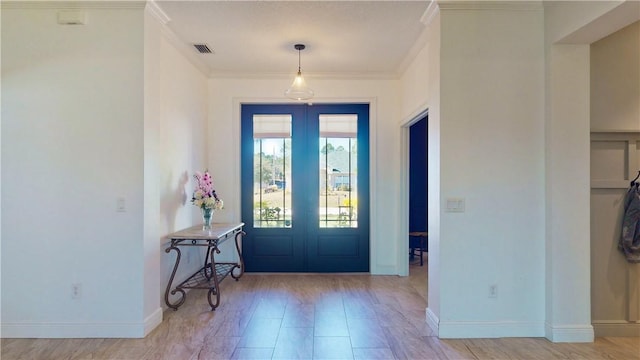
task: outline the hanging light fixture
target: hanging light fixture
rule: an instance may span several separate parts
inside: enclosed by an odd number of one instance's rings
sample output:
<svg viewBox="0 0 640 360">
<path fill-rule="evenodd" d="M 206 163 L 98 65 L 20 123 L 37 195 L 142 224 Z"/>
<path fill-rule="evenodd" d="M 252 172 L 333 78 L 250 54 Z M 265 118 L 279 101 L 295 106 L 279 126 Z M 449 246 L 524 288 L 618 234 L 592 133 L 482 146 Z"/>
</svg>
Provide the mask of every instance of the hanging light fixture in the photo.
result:
<svg viewBox="0 0 640 360">
<path fill-rule="evenodd" d="M 306 100 L 311 99 L 314 95 L 314 91 L 308 88 L 304 79 L 301 72 L 300 61 L 300 51 L 306 48 L 304 44 L 295 44 L 294 47 L 298 51 L 299 59 L 298 64 L 299 62 L 298 70 L 297 74 L 290 88 L 285 91 L 285 96 L 292 99 L 299 100 Z"/>
</svg>

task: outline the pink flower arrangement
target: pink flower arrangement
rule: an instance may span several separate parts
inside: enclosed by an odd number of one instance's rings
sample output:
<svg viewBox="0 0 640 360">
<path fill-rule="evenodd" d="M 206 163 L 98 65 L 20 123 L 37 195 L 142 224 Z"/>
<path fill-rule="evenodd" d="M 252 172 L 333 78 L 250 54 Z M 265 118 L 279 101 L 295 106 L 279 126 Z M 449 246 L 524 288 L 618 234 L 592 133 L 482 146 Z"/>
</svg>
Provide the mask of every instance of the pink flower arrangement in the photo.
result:
<svg viewBox="0 0 640 360">
<path fill-rule="evenodd" d="M 193 175 L 197 182 L 197 186 L 193 194 L 191 202 L 196 206 L 203 209 L 223 209 L 223 201 L 217 196 L 216 192 L 213 188 L 212 178 L 207 169 L 204 173 L 197 172 Z"/>
</svg>

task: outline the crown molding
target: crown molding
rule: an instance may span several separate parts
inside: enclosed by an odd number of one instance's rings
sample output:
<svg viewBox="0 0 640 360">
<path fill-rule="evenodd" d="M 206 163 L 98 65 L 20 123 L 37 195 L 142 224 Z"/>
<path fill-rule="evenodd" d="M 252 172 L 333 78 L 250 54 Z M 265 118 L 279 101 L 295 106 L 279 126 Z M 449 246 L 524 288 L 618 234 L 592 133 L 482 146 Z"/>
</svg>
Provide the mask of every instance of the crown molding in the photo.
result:
<svg viewBox="0 0 640 360">
<path fill-rule="evenodd" d="M 402 60 L 400 64 L 397 68 L 396 73 L 400 74 L 404 74 L 411 64 L 417 57 L 429 41 L 429 33 L 432 29 L 427 26 L 423 30 L 417 39 L 411 47 L 409 51 Z"/>
<path fill-rule="evenodd" d="M 161 30 L 164 37 L 170 44 L 194 66 L 206 77 L 208 77 L 210 70 L 209 66 L 203 61 L 199 58 L 199 54 L 195 50 L 195 49 L 183 42 L 170 28 L 165 25 L 163 25 Z"/>
<path fill-rule="evenodd" d="M 145 10 L 155 21 L 157 21 L 162 35 L 166 41 L 170 44 L 207 78 L 211 70 L 207 64 L 199 58 L 199 55 L 194 48 L 187 44 L 170 28 L 169 24 L 171 21 L 170 17 L 161 9 L 155 1 L 148 1 Z"/>
<path fill-rule="evenodd" d="M 147 1 L 146 6 L 146 8 L 152 16 L 154 16 L 162 25 L 166 26 L 171 20 L 169 16 L 161 9 L 155 1 Z"/>
<path fill-rule="evenodd" d="M 420 21 L 424 26 L 423 30 L 408 52 L 402 60 L 396 71 L 398 77 L 405 73 L 408 68 L 429 41 L 429 31 L 431 31 L 430 26 L 434 19 L 439 13 L 439 8 L 436 0 L 432 0 L 423 14 L 420 19 Z"/>
<path fill-rule="evenodd" d="M 19 1 L 9 0 L 2 0 L 0 3 L 0 9 L 63 9 L 145 9 L 146 1 L 135 0 L 123 1 L 37 1 L 23 0 Z"/>
<path fill-rule="evenodd" d="M 329 73 L 311 73 L 305 72 L 304 75 L 305 80 L 351 80 L 399 80 L 399 75 L 395 72 L 379 72 L 375 73 L 359 72 Z M 280 72 L 267 73 L 235 72 L 227 72 L 213 71 L 213 70 L 207 75 L 212 79 L 239 79 L 256 80 L 279 79 L 287 79 L 287 81 L 291 80 L 296 74 L 289 72 L 284 73 Z"/>
<path fill-rule="evenodd" d="M 420 22 L 426 26 L 427 27 L 430 25 L 434 18 L 439 12 L 439 9 L 438 2 L 434 0 L 431 0 L 431 1 L 427 8 L 423 14 L 420 19 Z"/>
<path fill-rule="evenodd" d="M 519 11 L 543 10 L 543 1 L 518 0 L 504 1 L 488 1 L 479 0 L 475 1 L 457 0 L 438 0 L 437 2 L 440 10 L 496 10 Z"/>
</svg>

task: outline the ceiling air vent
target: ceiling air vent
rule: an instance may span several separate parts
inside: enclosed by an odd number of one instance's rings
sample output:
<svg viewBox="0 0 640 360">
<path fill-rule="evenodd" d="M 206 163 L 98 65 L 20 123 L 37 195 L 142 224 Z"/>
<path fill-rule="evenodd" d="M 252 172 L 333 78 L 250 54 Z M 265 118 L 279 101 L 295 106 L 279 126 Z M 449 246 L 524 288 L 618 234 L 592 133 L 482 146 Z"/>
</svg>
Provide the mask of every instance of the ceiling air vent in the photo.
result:
<svg viewBox="0 0 640 360">
<path fill-rule="evenodd" d="M 209 48 L 207 44 L 193 44 L 193 45 L 198 51 L 199 52 L 203 54 L 208 54 L 212 53 L 211 49 Z"/>
</svg>

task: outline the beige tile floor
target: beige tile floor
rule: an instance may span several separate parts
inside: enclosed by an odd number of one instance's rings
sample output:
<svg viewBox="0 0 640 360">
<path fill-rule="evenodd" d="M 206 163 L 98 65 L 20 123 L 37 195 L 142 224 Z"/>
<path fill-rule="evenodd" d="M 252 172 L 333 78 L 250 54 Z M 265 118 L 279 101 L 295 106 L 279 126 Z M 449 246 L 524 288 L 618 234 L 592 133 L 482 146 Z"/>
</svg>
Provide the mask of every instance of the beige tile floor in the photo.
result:
<svg viewBox="0 0 640 360">
<path fill-rule="evenodd" d="M 404 359 L 597 359 L 640 359 L 640 338 L 604 338 L 590 344 L 554 344 L 539 338 L 439 340 L 425 323 L 426 293 L 426 263 L 424 267 L 412 265 L 410 277 L 355 275 L 247 274 L 238 282 L 226 280 L 222 285 L 222 303 L 216 311 L 211 312 L 206 300 L 206 291 L 197 290 L 190 292 L 184 305 L 177 311 L 169 310 L 165 312 L 163 323 L 144 339 L 2 339 L 1 354 L 2 359 L 203 359 Z"/>
</svg>

